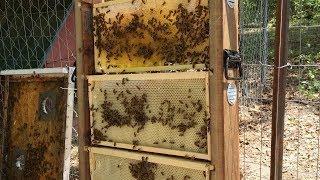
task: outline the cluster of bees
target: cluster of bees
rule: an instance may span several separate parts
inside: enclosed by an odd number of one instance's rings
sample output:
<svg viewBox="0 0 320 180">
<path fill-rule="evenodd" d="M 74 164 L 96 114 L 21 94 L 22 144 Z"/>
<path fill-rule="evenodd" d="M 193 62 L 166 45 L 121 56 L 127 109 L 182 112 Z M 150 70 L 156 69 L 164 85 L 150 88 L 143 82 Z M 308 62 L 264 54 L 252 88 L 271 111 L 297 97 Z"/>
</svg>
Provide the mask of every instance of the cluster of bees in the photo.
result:
<svg viewBox="0 0 320 180">
<path fill-rule="evenodd" d="M 100 105 L 102 122 L 105 123 L 100 131 L 94 127 L 95 122 L 93 119 L 93 133 L 95 141 L 107 141 L 112 142 L 102 131 L 103 129 L 106 133 L 109 127 L 122 127 L 126 126 L 138 129 L 134 133 L 134 137 L 137 137 L 140 131 L 144 129 L 147 122 L 158 123 L 164 126 L 169 126 L 170 129 L 178 131 L 180 136 L 184 136 L 186 131 L 193 128 L 196 128 L 199 123 L 197 119 L 200 114 L 203 114 L 203 123 L 197 133 L 199 140 L 195 141 L 194 145 L 201 149 L 207 149 L 207 134 L 209 130 L 209 124 L 210 120 L 201 100 L 192 100 L 192 89 L 187 90 L 189 94 L 186 99 L 175 102 L 165 99 L 160 103 L 157 110 L 149 108 L 150 106 L 147 94 L 142 92 L 136 93 L 142 90 L 138 85 L 134 86 L 135 90 L 128 89 L 126 85 L 130 79 L 124 77 L 121 82 L 116 82 L 116 87 L 120 87 L 109 91 L 100 89 L 100 91 L 104 96 L 104 102 Z M 156 141 L 152 144 L 166 143 L 175 144 L 172 140 L 168 141 L 165 139 L 162 141 Z M 122 110 L 116 109 L 114 106 L 115 102 L 119 104 L 123 107 Z M 133 140 L 132 143 L 134 147 L 139 145 L 139 140 Z M 96 112 L 100 109 L 92 106 L 91 111 Z M 118 101 L 110 100 L 111 96 Z M 179 147 L 184 150 L 184 144 Z M 177 122 L 177 118 L 182 120 Z"/>
<path fill-rule="evenodd" d="M 95 45 L 99 53 L 99 58 L 103 52 L 105 52 L 107 61 L 116 60 L 122 57 L 128 57 L 130 62 L 135 57 L 139 57 L 144 59 L 143 64 L 154 57 L 160 57 L 158 62 L 154 62 L 153 66 L 163 61 L 160 65 L 183 64 L 204 64 L 208 65 L 209 59 L 209 10 L 207 6 L 204 6 L 199 3 L 194 11 L 189 11 L 180 3 L 177 9 L 166 12 L 162 10 L 150 9 L 151 14 L 156 14 L 146 18 L 143 14 L 139 14 L 135 13 L 128 15 L 118 13 L 114 19 L 108 18 L 106 21 L 106 15 L 111 12 L 109 10 L 105 13 L 101 13 L 93 17 L 95 27 L 94 34 L 96 38 Z M 114 66 L 109 64 L 108 68 Z"/>
<path fill-rule="evenodd" d="M 25 178 L 26 177 L 38 179 L 40 176 L 42 174 L 48 171 L 47 166 L 48 162 L 45 161 L 45 156 L 44 156 L 47 151 L 47 148 L 45 144 L 43 143 L 34 148 L 31 144 L 28 144 L 26 152 L 25 168 L 23 172 Z"/>
<path fill-rule="evenodd" d="M 148 162 L 148 157 L 142 157 L 142 160 L 136 163 L 130 163 L 129 165 L 129 169 L 132 176 L 133 177 L 138 180 L 155 180 L 155 171 L 156 171 L 158 167 L 157 164 Z M 170 176 L 165 179 L 167 180 L 175 180 L 175 179 L 174 175 L 168 175 Z M 188 175 L 184 175 L 183 178 L 183 180 L 189 180 L 192 178 Z M 161 171 L 161 175 L 164 176 L 168 176 L 164 173 L 166 172 Z M 120 164 L 116 167 L 120 168 Z"/>
<path fill-rule="evenodd" d="M 138 180 L 155 180 L 155 171 L 157 168 L 157 164 L 148 162 L 148 158 L 146 157 L 142 157 L 142 161 L 141 161 L 137 163 L 130 163 L 129 168 L 132 175 L 132 177 L 133 177 Z"/>
<path fill-rule="evenodd" d="M 61 157 L 63 154 L 61 149 L 55 150 L 51 149 L 50 151 L 49 147 L 55 145 L 53 144 L 58 144 L 57 147 L 64 147 L 64 138 L 60 136 L 64 132 L 56 127 L 53 128 L 57 131 L 56 135 L 50 135 L 47 140 L 39 141 L 41 134 L 49 134 L 49 128 L 47 127 L 43 129 L 39 128 L 35 125 L 28 125 L 27 123 L 23 123 L 20 127 L 17 128 L 17 132 L 21 134 L 27 133 L 29 138 L 31 141 L 27 144 L 26 151 L 26 158 L 23 172 L 23 176 L 27 178 L 38 179 L 41 175 L 46 175 L 47 179 L 49 179 L 55 176 L 54 173 L 59 174 L 60 168 L 59 170 L 60 165 L 51 163 L 46 160 L 46 156 L 55 157 Z M 13 151 L 14 145 L 9 148 Z"/>
</svg>

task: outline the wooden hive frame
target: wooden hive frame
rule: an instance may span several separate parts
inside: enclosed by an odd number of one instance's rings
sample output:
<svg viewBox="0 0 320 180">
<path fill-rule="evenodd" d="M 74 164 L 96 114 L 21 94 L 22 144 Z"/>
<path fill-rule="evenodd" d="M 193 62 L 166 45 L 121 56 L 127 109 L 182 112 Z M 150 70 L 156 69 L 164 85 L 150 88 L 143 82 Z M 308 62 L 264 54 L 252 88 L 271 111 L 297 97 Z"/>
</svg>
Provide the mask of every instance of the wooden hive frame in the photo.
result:
<svg viewBox="0 0 320 180">
<path fill-rule="evenodd" d="M 205 92 L 205 111 L 209 113 L 209 92 L 208 81 L 209 81 L 207 72 L 181 72 L 177 73 L 157 73 L 151 74 L 145 73 L 146 74 L 117 75 L 97 75 L 87 76 L 89 85 L 88 91 L 89 97 L 89 106 L 92 107 L 93 101 L 93 92 L 90 90 L 93 89 L 95 82 L 113 80 L 122 80 L 126 77 L 129 77 L 130 81 L 141 80 L 173 80 L 182 79 L 180 80 L 187 79 L 205 79 L 205 87 L 206 85 Z M 163 148 L 129 144 L 116 142 L 101 141 L 93 143 L 96 145 L 100 145 L 104 146 L 121 148 L 149 152 L 186 157 L 190 157 L 199 159 L 210 160 L 211 158 L 211 132 L 207 130 L 207 153 L 200 153 L 192 152 L 177 150 Z M 90 120 L 91 134 L 93 131 L 93 120 L 94 118 L 93 111 L 90 111 Z M 94 136 L 91 136 L 91 141 L 94 142 Z"/>
<path fill-rule="evenodd" d="M 226 49 L 238 50 L 238 1 L 235 1 L 233 8 L 228 6 L 228 2 L 224 0 L 210 0 L 209 6 L 210 16 L 210 64 L 209 68 L 211 72 L 209 77 L 210 89 L 210 103 L 211 101 L 210 113 L 214 114 L 214 121 L 216 123 L 211 125 L 212 133 L 212 157 L 211 163 L 216 168 L 211 173 L 211 179 L 217 179 L 240 180 L 239 155 L 239 141 L 238 118 L 238 103 L 232 106 L 228 104 L 226 94 L 226 83 L 236 83 L 236 82 L 226 80 L 224 76 L 223 55 L 223 50 Z M 77 0 L 76 6 L 77 58 L 77 67 L 79 107 L 79 128 L 80 178 L 85 180 L 90 179 L 90 171 L 89 154 L 86 147 L 92 146 L 88 137 L 90 130 L 90 116 L 87 93 L 88 85 L 85 76 L 94 74 L 94 51 L 86 52 L 82 50 L 87 49 L 91 49 L 94 45 L 94 38 L 87 27 L 91 23 L 88 17 L 93 15 L 92 8 L 102 2 L 99 0 Z M 229 70 L 230 74 L 233 71 Z M 142 70 L 137 72 L 146 71 Z"/>
<path fill-rule="evenodd" d="M 95 45 L 94 47 L 94 54 L 95 68 L 96 72 L 101 73 L 121 73 L 125 72 L 128 73 L 133 72 L 137 73 L 144 72 L 157 72 L 172 71 L 183 70 L 183 71 L 191 69 L 200 70 L 206 69 L 207 68 L 205 64 L 204 63 L 191 65 L 193 64 L 176 64 L 172 65 L 154 66 L 148 66 L 144 67 L 140 66 L 135 67 L 135 66 L 131 67 L 121 68 L 115 67 L 111 67 L 106 69 L 100 65 L 100 67 L 99 68 L 96 61 L 100 59 L 97 47 Z M 102 1 L 101 3 L 93 4 L 93 16 L 95 16 L 99 14 L 105 13 L 108 6 L 121 5 L 126 3 L 130 3 L 130 4 L 135 1 L 132 0 L 113 0 L 109 1 Z M 98 39 L 94 36 L 94 43 Z M 95 9 L 100 9 L 99 12 Z M 197 0 L 193 0 L 191 1 L 195 1 Z"/>
<path fill-rule="evenodd" d="M 143 158 L 147 158 L 148 162 L 153 163 L 167 165 L 177 167 L 202 171 L 204 171 L 206 175 L 206 180 L 210 180 L 210 172 L 214 171 L 214 166 L 210 165 L 210 163 L 206 162 L 199 162 L 181 158 L 176 158 L 172 157 L 146 153 L 132 152 L 124 150 L 119 150 L 111 148 L 110 148 L 91 147 L 87 149 L 90 155 L 90 165 L 91 177 L 93 180 L 92 175 L 93 170 L 94 172 L 95 166 L 95 154 L 99 154 L 104 155 L 111 156 L 128 159 L 137 160 L 142 160 Z"/>
<path fill-rule="evenodd" d="M 5 76 L 5 94 L 4 105 L 3 109 L 4 115 L 3 123 L 7 129 L 7 123 L 8 112 L 6 110 L 8 106 L 9 82 L 9 78 L 32 77 L 36 76 L 47 77 L 68 77 L 67 83 L 67 87 L 60 87 L 67 91 L 66 109 L 65 126 L 64 133 L 65 131 L 64 142 L 64 147 L 63 172 L 62 176 L 64 180 L 69 179 L 70 165 L 71 151 L 72 129 L 73 124 L 74 102 L 74 93 L 75 85 L 72 79 L 73 74 L 75 69 L 73 68 L 46 68 L 42 69 L 30 69 L 12 70 L 8 70 L 0 71 L 0 76 Z M 6 133 L 2 134 L 5 138 Z"/>
</svg>

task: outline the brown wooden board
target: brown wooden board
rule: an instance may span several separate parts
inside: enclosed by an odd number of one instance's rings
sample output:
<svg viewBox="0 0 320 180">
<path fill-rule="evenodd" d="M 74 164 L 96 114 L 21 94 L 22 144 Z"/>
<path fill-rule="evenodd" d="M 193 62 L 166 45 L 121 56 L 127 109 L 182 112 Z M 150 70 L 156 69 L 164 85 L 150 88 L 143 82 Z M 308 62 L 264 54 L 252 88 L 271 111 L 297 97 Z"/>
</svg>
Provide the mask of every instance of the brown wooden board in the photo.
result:
<svg viewBox="0 0 320 180">
<path fill-rule="evenodd" d="M 183 69 L 183 70 L 195 68 L 204 69 L 209 62 L 209 13 L 207 0 L 178 0 L 174 1 L 164 0 L 116 0 L 103 3 L 95 4 L 93 8 L 94 15 L 93 19 L 95 30 L 95 66 L 96 72 L 116 72 L 123 71 L 127 72 L 132 71 L 153 71 L 177 69 Z M 168 66 L 166 69 L 160 66 Z"/>
<path fill-rule="evenodd" d="M 65 162 L 69 160 L 71 141 L 71 131 L 72 125 L 70 120 L 73 114 L 70 103 L 73 99 L 73 92 L 69 75 L 68 73 L 62 74 L 55 74 L 42 75 L 38 74 L 28 75 L 17 75 L 15 72 L 13 76 L 7 75 L 4 77 L 9 77 L 8 103 L 7 114 L 6 139 L 4 143 L 5 149 L 4 154 L 7 158 L 4 162 L 3 172 L 5 173 L 3 179 L 67 179 L 69 167 L 64 166 L 70 164 Z"/>
</svg>

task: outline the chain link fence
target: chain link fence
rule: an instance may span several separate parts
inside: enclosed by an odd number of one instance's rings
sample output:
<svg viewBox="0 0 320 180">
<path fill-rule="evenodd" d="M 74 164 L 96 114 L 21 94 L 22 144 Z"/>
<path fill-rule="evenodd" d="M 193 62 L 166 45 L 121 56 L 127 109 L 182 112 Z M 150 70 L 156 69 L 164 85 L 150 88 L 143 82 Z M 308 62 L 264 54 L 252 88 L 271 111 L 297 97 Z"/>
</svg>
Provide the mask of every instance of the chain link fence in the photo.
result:
<svg viewBox="0 0 320 180">
<path fill-rule="evenodd" d="M 243 56 L 243 60 L 245 65 L 244 78 L 242 85 L 240 120 L 241 171 L 244 179 L 270 179 L 271 129 L 272 103 L 272 84 L 275 31 L 274 2 L 265 0 L 257 1 L 244 0 L 240 2 L 240 50 Z M 300 13 L 308 10 L 304 6 L 305 0 L 292 1 L 289 34 L 289 56 L 287 70 L 286 107 L 284 141 L 283 179 L 319 179 L 319 156 L 320 148 L 319 144 L 320 116 L 319 109 L 320 103 L 319 99 L 320 83 L 320 34 L 320 21 L 305 20 L 305 17 Z"/>
</svg>

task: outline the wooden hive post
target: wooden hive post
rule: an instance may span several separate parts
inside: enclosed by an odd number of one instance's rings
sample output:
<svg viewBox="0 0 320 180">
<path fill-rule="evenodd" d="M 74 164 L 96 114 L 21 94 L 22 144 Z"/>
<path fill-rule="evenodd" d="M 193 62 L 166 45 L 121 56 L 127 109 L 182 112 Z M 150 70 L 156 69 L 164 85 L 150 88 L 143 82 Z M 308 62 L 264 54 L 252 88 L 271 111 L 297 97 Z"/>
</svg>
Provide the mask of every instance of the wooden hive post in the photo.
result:
<svg viewBox="0 0 320 180">
<path fill-rule="evenodd" d="M 79 167 L 80 179 L 86 180 L 90 179 L 89 164 L 89 155 L 85 148 L 90 145 L 90 131 L 89 116 L 88 97 L 87 90 L 88 86 L 86 78 L 86 75 L 92 74 L 93 70 L 93 61 L 94 63 L 93 54 L 93 37 L 91 25 L 92 9 L 92 2 L 89 0 L 85 1 L 81 0 L 75 0 L 75 15 L 76 37 L 76 46 L 77 58 L 76 62 L 77 74 L 77 91 L 78 103 L 79 125 L 78 133 L 79 135 Z"/>
<path fill-rule="evenodd" d="M 210 76 L 210 97 L 211 105 L 210 110 L 213 120 L 211 124 L 212 136 L 212 141 L 211 145 L 212 153 L 212 162 L 215 167 L 215 170 L 212 174 L 213 179 L 220 180 L 224 179 L 229 180 L 235 180 L 240 179 L 239 156 L 239 140 L 238 117 L 238 103 L 232 106 L 228 104 L 226 91 L 228 83 L 237 83 L 233 81 L 227 81 L 224 75 L 224 68 L 223 63 L 224 49 L 238 50 L 238 1 L 235 2 L 232 9 L 228 4 L 228 0 L 214 0 L 209 2 L 210 14 L 210 65 L 213 71 Z"/>
</svg>

